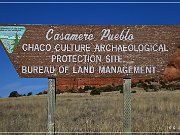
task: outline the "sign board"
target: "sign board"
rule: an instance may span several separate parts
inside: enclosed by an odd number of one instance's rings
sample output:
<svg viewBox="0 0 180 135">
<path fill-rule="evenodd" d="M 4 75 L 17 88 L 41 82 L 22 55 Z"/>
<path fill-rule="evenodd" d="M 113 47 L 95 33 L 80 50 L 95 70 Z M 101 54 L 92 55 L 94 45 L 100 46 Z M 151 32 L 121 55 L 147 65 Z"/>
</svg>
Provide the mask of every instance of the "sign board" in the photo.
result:
<svg viewBox="0 0 180 135">
<path fill-rule="evenodd" d="M 0 39 L 11 61 L 20 77 L 39 77 L 46 78 L 69 77 L 136 77 L 156 77 L 161 75 L 167 65 L 170 57 L 173 53 L 180 43 L 180 26 L 148 26 L 144 25 L 140 26 L 127 26 L 83 25 L 4 25 L 0 27 Z"/>
</svg>

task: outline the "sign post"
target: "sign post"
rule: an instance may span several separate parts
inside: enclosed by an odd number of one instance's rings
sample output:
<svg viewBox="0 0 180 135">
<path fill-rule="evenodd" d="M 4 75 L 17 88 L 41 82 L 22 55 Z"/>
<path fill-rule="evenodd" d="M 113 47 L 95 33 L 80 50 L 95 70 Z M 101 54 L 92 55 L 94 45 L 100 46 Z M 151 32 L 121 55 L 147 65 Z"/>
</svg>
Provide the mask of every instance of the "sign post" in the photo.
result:
<svg viewBox="0 0 180 135">
<path fill-rule="evenodd" d="M 123 123 L 123 128 L 124 132 L 128 134 L 129 135 L 131 135 L 131 124 L 132 126 L 131 119 L 131 79 L 129 78 L 124 78 L 123 81 L 123 103 L 124 101 L 123 107 L 124 111 L 123 114 L 124 118 Z"/>
<path fill-rule="evenodd" d="M 47 93 L 48 97 L 48 126 L 47 124 L 48 130 L 48 134 L 46 135 L 54 135 L 55 133 L 55 110 L 56 94 L 55 83 L 56 79 L 50 79 L 49 77 L 48 82 L 48 95 Z"/>
</svg>

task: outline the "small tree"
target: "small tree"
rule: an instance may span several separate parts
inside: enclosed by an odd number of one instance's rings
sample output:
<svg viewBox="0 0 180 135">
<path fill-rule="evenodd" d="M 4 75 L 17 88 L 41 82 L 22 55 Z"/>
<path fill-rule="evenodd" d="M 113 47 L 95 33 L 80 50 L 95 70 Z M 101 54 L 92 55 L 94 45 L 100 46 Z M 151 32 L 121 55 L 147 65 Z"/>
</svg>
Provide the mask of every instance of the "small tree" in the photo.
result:
<svg viewBox="0 0 180 135">
<path fill-rule="evenodd" d="M 43 94 L 47 94 L 47 91 L 45 90 L 41 93 Z"/>
<path fill-rule="evenodd" d="M 32 94 L 32 92 L 30 92 L 26 95 L 29 96 L 33 95 Z"/>
<path fill-rule="evenodd" d="M 93 86 L 85 86 L 84 89 L 86 91 L 95 89 L 95 87 Z"/>
<path fill-rule="evenodd" d="M 99 89 L 93 89 L 90 93 L 90 95 L 100 95 L 101 93 Z"/>
<path fill-rule="evenodd" d="M 22 96 L 16 91 L 12 91 L 9 96 L 10 97 L 17 97 Z"/>
<path fill-rule="evenodd" d="M 85 93 L 85 90 L 80 87 L 77 91 L 79 93 Z"/>
<path fill-rule="evenodd" d="M 37 94 L 35 95 L 42 95 L 44 93 L 40 92 Z"/>
</svg>

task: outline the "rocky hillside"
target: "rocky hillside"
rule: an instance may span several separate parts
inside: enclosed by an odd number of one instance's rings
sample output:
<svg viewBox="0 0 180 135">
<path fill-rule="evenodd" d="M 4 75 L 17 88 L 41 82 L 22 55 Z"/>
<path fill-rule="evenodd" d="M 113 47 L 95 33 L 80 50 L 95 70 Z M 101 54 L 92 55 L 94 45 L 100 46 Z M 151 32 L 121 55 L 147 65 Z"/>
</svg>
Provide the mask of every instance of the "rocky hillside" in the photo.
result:
<svg viewBox="0 0 180 135">
<path fill-rule="evenodd" d="M 163 79 L 166 80 L 172 80 L 176 78 L 179 78 L 180 76 L 180 49 L 179 47 L 170 59 L 170 61 L 163 74 Z"/>
</svg>

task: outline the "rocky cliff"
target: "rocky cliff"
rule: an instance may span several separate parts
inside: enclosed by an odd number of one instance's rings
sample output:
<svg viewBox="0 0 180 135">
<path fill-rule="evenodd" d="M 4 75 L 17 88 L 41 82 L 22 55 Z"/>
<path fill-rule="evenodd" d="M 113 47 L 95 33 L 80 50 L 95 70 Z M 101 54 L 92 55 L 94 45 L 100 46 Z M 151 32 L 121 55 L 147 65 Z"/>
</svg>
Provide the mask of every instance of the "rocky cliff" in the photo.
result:
<svg viewBox="0 0 180 135">
<path fill-rule="evenodd" d="M 175 52 L 170 59 L 169 63 L 166 68 L 163 74 L 162 78 L 165 80 L 172 80 L 176 78 L 179 78 L 180 76 L 180 48 L 178 48 Z"/>
</svg>

